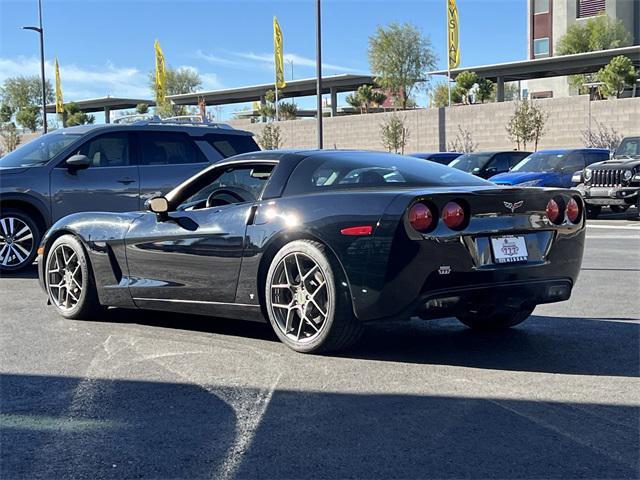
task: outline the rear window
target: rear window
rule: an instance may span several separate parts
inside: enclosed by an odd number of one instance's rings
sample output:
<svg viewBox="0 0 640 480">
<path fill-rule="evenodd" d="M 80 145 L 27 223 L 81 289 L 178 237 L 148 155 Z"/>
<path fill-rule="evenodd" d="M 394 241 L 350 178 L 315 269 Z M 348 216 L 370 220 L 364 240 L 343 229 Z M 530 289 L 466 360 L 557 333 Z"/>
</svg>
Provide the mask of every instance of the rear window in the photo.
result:
<svg viewBox="0 0 640 480">
<path fill-rule="evenodd" d="M 359 154 L 345 153 L 340 156 L 315 155 L 302 160 L 292 173 L 285 190 L 285 195 L 294 195 L 340 189 L 374 188 L 399 188 L 486 185 L 493 185 L 479 178 L 449 167 L 431 162 L 425 162 L 417 158 L 388 154 Z"/>
<path fill-rule="evenodd" d="M 207 134 L 205 138 L 209 144 L 223 156 L 228 157 L 243 153 L 246 153 L 261 150 L 251 136 L 245 135 L 212 134 Z"/>
</svg>

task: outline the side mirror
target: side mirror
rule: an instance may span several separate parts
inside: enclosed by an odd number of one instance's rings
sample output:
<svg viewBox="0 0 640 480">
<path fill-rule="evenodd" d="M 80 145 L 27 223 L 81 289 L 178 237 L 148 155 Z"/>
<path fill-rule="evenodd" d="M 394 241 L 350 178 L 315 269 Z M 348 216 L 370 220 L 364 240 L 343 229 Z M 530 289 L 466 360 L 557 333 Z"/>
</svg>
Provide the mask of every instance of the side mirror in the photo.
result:
<svg viewBox="0 0 640 480">
<path fill-rule="evenodd" d="M 476 167 L 472 169 L 471 173 L 474 174 L 478 174 L 480 171 L 481 170 L 480 167 Z"/>
<path fill-rule="evenodd" d="M 145 206 L 147 210 L 154 213 L 161 219 L 165 219 L 169 210 L 169 206 L 168 201 L 164 196 L 157 196 L 149 199 L 145 202 Z"/>
<path fill-rule="evenodd" d="M 65 163 L 69 169 L 76 170 L 85 169 L 89 167 L 92 161 L 85 155 L 77 154 L 68 158 Z"/>
</svg>

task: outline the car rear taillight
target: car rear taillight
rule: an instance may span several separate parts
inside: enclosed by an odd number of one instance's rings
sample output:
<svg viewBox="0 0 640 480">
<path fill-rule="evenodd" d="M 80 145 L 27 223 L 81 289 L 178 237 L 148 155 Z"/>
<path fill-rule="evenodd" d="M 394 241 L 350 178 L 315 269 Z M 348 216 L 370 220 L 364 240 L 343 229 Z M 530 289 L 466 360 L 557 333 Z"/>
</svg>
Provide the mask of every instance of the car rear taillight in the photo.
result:
<svg viewBox="0 0 640 480">
<path fill-rule="evenodd" d="M 547 216 L 552 223 L 557 224 L 562 222 L 561 210 L 557 200 L 553 198 L 549 200 L 549 201 L 546 207 L 546 212 Z"/>
<path fill-rule="evenodd" d="M 433 229 L 435 225 L 435 221 L 433 213 L 430 207 L 423 203 L 415 203 L 410 209 L 408 213 L 408 218 L 411 225 L 417 232 L 425 233 Z"/>
<path fill-rule="evenodd" d="M 580 217 L 580 207 L 578 203 L 575 198 L 571 198 L 567 203 L 566 208 L 566 216 L 569 221 L 574 224 L 578 222 Z"/>
<path fill-rule="evenodd" d="M 466 221 L 466 216 L 464 208 L 459 204 L 457 202 L 451 201 L 444 206 L 442 210 L 442 219 L 445 224 L 450 228 L 455 230 L 463 227 Z"/>
</svg>

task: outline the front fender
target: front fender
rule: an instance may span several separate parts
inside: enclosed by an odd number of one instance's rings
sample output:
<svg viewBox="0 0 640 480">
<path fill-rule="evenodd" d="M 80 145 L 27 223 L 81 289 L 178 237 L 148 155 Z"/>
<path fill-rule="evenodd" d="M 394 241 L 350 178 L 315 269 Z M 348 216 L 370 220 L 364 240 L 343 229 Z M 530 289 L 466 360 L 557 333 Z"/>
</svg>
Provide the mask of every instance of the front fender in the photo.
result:
<svg viewBox="0 0 640 480">
<path fill-rule="evenodd" d="M 52 244 L 56 239 L 65 234 L 70 234 L 76 236 L 84 247 L 89 260 L 100 302 L 105 305 L 129 307 L 135 307 L 131 299 L 126 282 L 120 282 L 128 273 L 124 239 L 133 221 L 141 215 L 140 213 L 125 213 L 81 212 L 64 217 L 56 222 L 46 233 L 42 240 L 39 251 L 39 269 L 41 286 L 44 286 L 44 264 Z"/>
</svg>

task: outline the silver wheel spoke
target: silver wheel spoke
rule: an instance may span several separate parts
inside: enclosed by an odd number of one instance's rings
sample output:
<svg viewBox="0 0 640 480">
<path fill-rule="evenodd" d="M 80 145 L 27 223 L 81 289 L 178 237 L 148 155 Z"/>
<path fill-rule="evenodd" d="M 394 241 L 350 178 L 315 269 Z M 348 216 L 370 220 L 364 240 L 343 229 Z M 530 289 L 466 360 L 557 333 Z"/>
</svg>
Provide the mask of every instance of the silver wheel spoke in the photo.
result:
<svg viewBox="0 0 640 480">
<path fill-rule="evenodd" d="M 0 223 L 2 230 L 3 235 L 5 238 L 10 235 L 9 234 L 6 218 L 2 218 L 1 220 L 0 218 Z"/>
<path fill-rule="evenodd" d="M 59 245 L 51 252 L 46 260 L 46 271 L 48 282 L 48 290 L 50 298 L 59 309 L 66 310 L 76 307 L 81 299 L 83 278 L 81 265 L 79 256 L 73 248 L 63 243 Z"/>
<path fill-rule="evenodd" d="M 14 244 L 12 246 L 11 244 L 11 249 L 15 256 L 18 258 L 20 264 L 21 263 L 25 260 L 26 257 L 21 255 L 19 251 L 17 250 L 16 246 L 18 245 Z"/>
<path fill-rule="evenodd" d="M 320 314 L 325 318 L 322 319 L 326 319 L 326 312 L 323 311 L 318 304 L 315 299 L 311 299 L 312 304 L 313 304 Z"/>
<path fill-rule="evenodd" d="M 302 252 L 293 252 L 284 257 L 274 271 L 271 281 L 270 294 L 270 312 L 277 327 L 284 335 L 297 342 L 308 342 L 315 338 L 321 333 L 326 322 L 329 309 L 330 298 L 324 273 L 318 264 L 313 258 Z"/>
<path fill-rule="evenodd" d="M 18 243 L 14 243 L 13 246 L 14 250 L 17 252 L 18 248 L 25 256 L 25 258 L 31 253 L 29 252 L 31 251 L 27 250 L 19 244 Z M 23 261 L 23 259 L 20 260 Z"/>
</svg>

